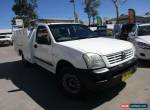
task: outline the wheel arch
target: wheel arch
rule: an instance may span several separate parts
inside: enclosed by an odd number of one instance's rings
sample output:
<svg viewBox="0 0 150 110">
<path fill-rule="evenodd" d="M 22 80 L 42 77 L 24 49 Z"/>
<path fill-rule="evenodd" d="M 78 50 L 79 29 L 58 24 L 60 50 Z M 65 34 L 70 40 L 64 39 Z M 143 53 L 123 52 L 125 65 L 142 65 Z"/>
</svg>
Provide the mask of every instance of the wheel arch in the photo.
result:
<svg viewBox="0 0 150 110">
<path fill-rule="evenodd" d="M 56 74 L 58 74 L 61 67 L 62 68 L 64 66 L 69 66 L 74 68 L 73 64 L 68 61 L 64 60 L 60 60 L 60 62 L 59 60 L 56 66 Z"/>
</svg>

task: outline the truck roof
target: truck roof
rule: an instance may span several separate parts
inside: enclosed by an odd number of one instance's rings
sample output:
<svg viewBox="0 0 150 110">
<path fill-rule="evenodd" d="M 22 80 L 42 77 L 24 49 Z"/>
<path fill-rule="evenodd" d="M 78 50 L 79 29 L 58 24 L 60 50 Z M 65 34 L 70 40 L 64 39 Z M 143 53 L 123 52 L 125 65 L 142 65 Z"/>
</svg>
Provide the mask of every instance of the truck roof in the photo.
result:
<svg viewBox="0 0 150 110">
<path fill-rule="evenodd" d="M 61 22 L 63 23 L 39 23 L 36 25 L 55 25 L 68 24 L 81 24 L 79 23 L 65 23 Z"/>
<path fill-rule="evenodd" d="M 49 25 L 53 25 L 56 24 L 54 25 L 59 24 L 79 24 L 81 23 L 77 23 L 73 20 L 69 19 L 34 19 L 36 20 L 32 20 L 31 23 L 38 25 L 46 25 L 44 24 Z"/>
<path fill-rule="evenodd" d="M 48 25 L 53 25 L 66 24 L 81 24 L 79 23 L 67 23 L 63 22 L 65 23 L 61 22 L 63 23 L 48 23 Z"/>
</svg>

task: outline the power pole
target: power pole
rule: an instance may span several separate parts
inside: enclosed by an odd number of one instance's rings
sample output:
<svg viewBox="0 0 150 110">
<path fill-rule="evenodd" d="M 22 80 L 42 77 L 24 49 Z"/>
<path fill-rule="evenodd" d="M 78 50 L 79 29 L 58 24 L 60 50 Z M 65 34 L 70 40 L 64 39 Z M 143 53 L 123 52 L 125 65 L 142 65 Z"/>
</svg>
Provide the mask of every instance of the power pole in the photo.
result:
<svg viewBox="0 0 150 110">
<path fill-rule="evenodd" d="M 119 24 L 119 1 L 117 0 L 112 0 L 112 1 L 114 4 L 116 11 L 116 24 Z"/>
<path fill-rule="evenodd" d="M 73 8 L 74 18 L 75 22 L 78 22 L 78 16 L 76 11 L 75 0 L 70 0 L 70 4 L 71 2 L 73 4 Z"/>
</svg>

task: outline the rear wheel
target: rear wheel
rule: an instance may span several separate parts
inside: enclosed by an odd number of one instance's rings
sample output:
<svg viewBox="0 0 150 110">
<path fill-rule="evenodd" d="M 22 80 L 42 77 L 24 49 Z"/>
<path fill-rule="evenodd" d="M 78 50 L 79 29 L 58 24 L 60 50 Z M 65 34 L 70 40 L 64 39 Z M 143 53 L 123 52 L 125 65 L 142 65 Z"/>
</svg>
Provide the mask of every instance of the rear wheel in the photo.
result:
<svg viewBox="0 0 150 110">
<path fill-rule="evenodd" d="M 58 75 L 58 79 L 59 85 L 60 85 L 62 89 L 65 94 L 70 96 L 74 98 L 78 98 L 82 96 L 84 91 L 85 90 L 81 80 L 75 71 L 75 70 L 74 68 L 70 66 L 65 66 L 67 67 L 62 67 L 59 72 Z"/>
</svg>

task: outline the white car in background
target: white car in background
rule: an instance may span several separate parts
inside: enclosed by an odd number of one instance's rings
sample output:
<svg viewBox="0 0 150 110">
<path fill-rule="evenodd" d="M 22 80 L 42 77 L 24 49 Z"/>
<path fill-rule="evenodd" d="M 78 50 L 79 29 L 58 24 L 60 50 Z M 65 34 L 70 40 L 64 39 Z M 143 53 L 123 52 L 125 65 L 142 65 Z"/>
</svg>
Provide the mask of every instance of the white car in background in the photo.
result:
<svg viewBox="0 0 150 110">
<path fill-rule="evenodd" d="M 11 35 L 0 35 L 0 45 L 12 45 L 12 40 Z"/>
<path fill-rule="evenodd" d="M 129 38 L 128 40 L 132 42 L 133 42 L 134 46 L 135 45 L 137 57 L 140 59 L 150 60 L 150 23 L 146 23 L 148 24 L 143 24 L 137 25 L 134 27 L 133 28 L 131 33 L 129 33 Z"/>
</svg>

